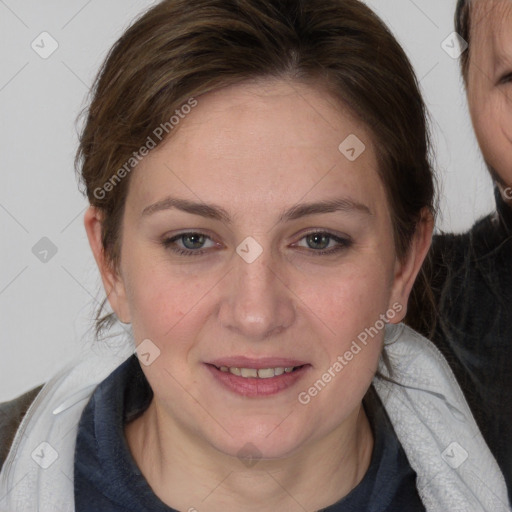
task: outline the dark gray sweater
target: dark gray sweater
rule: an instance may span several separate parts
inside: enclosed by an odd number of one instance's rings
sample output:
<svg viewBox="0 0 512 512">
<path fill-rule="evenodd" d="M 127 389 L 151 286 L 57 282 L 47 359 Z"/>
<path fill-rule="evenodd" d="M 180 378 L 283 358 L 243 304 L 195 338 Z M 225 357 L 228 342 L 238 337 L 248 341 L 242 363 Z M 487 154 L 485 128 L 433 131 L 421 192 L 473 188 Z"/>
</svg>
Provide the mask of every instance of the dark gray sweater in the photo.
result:
<svg viewBox="0 0 512 512">
<path fill-rule="evenodd" d="M 433 264 L 432 285 L 438 309 L 438 321 L 432 340 L 444 355 L 456 376 L 485 439 L 502 470 L 507 484 L 509 496 L 512 502 L 512 233 L 512 208 L 505 203 L 496 188 L 497 211 L 477 222 L 470 231 L 463 234 L 445 234 L 434 237 L 432 249 Z M 428 338 L 430 326 L 413 326 Z"/>
</svg>

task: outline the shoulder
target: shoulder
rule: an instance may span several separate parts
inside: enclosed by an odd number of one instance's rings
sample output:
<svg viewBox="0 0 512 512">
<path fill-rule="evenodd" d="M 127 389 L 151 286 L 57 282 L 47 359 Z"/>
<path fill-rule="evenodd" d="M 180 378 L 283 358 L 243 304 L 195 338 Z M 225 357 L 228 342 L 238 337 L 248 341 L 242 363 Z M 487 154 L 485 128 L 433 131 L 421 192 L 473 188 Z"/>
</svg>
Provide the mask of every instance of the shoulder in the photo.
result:
<svg viewBox="0 0 512 512">
<path fill-rule="evenodd" d="M 455 266 L 470 255 L 474 259 L 492 257 L 496 249 L 500 249 L 505 241 L 512 241 L 512 208 L 503 199 L 497 188 L 495 189 L 496 210 L 492 213 L 477 220 L 468 232 L 459 234 L 442 232 L 433 237 L 432 248 L 432 253 L 435 263 L 450 263 Z"/>
<path fill-rule="evenodd" d="M 485 241 L 489 242 L 494 240 L 499 234 L 497 227 L 497 213 L 492 213 L 480 219 L 473 225 L 469 231 L 462 233 L 448 233 L 442 232 L 433 236 L 432 249 L 436 257 L 440 259 L 445 258 L 448 252 L 452 258 L 455 255 L 462 256 L 475 241 Z"/>
<path fill-rule="evenodd" d="M 429 272 L 429 278 L 433 292 L 437 300 L 445 286 L 454 286 L 449 279 L 456 276 L 466 282 L 472 273 L 479 275 L 482 269 L 487 273 L 498 273 L 505 270 L 504 265 L 508 266 L 512 252 L 512 238 L 504 228 L 500 220 L 499 212 L 495 212 L 477 221 L 470 230 L 464 233 L 442 233 L 434 235 L 429 258 L 430 265 Z"/>
<path fill-rule="evenodd" d="M 4 463 L 18 428 L 28 409 L 42 388 L 43 384 L 37 387 L 10 401 L 6 402 L 0 403 L 0 471 Z"/>
</svg>

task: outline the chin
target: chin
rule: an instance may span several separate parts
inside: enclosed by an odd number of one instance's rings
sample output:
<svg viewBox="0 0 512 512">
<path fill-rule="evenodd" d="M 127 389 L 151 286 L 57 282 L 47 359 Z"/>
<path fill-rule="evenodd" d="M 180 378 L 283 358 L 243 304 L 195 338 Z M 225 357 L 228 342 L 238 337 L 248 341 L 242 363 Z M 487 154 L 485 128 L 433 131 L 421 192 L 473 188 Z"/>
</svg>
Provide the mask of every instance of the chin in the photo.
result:
<svg viewBox="0 0 512 512">
<path fill-rule="evenodd" d="M 303 446 L 306 440 L 304 435 L 299 436 L 289 432 L 280 430 L 270 426 L 263 433 L 261 423 L 252 428 L 243 429 L 243 433 L 217 441 L 211 440 L 213 446 L 219 451 L 229 456 L 238 458 L 242 463 L 248 467 L 256 465 L 257 461 L 264 459 L 266 460 L 283 459 L 291 456 Z"/>
</svg>

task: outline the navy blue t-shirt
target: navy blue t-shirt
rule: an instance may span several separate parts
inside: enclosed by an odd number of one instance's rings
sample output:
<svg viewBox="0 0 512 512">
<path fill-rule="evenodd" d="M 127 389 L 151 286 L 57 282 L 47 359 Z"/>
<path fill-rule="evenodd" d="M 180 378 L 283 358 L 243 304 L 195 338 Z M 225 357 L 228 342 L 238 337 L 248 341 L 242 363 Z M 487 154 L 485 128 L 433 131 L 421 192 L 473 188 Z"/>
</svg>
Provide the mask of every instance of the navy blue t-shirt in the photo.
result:
<svg viewBox="0 0 512 512">
<path fill-rule="evenodd" d="M 133 354 L 97 387 L 83 412 L 79 425 L 75 452 L 74 475 L 75 512 L 176 512 L 157 497 L 142 474 L 131 454 L 124 433 L 124 425 L 133 420 L 145 411 L 152 399 L 153 393 L 142 371 L 137 357 Z M 409 512 L 426 511 L 416 490 L 416 475 L 410 466 L 376 391 L 371 387 L 363 401 L 374 435 L 375 442 L 369 469 L 361 482 L 345 497 L 336 503 L 322 510 L 322 512 L 386 512 L 405 511 Z"/>
</svg>

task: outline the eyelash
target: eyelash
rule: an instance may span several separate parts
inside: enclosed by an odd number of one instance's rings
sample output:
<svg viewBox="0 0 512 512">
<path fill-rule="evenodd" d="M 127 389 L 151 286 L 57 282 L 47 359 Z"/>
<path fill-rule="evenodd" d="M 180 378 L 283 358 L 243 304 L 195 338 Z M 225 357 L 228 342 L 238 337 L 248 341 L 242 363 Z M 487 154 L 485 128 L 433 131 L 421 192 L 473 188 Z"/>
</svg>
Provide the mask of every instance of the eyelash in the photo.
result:
<svg viewBox="0 0 512 512">
<path fill-rule="evenodd" d="M 311 255 L 318 256 L 331 255 L 349 248 L 353 242 L 348 238 L 343 238 L 326 231 L 312 231 L 305 234 L 300 238 L 299 242 L 305 238 L 312 235 L 325 235 L 331 240 L 337 242 L 338 245 L 333 248 L 325 250 L 316 250 L 309 248 L 302 247 L 299 249 L 309 251 Z M 176 242 L 186 236 L 194 235 L 203 236 L 208 240 L 213 240 L 207 235 L 200 232 L 185 232 L 163 240 L 162 243 L 165 249 L 169 249 L 177 254 L 181 256 L 198 256 L 208 252 L 209 249 L 200 249 L 196 250 L 184 249 L 175 245 Z"/>
<path fill-rule="evenodd" d="M 316 235 L 322 235 L 327 236 L 330 240 L 335 242 L 338 244 L 334 248 L 323 250 L 317 250 L 309 248 L 303 247 L 299 248 L 308 252 L 314 256 L 323 256 L 332 255 L 340 252 L 349 248 L 352 244 L 352 240 L 348 238 L 341 237 L 327 231 L 318 230 L 306 233 L 300 238 L 299 242 L 309 236 Z"/>
<path fill-rule="evenodd" d="M 177 254 L 181 256 L 198 256 L 204 254 L 208 249 L 205 250 L 203 249 L 196 250 L 184 249 L 175 245 L 175 242 L 187 236 L 193 235 L 200 236 L 204 236 L 208 240 L 213 240 L 209 236 L 203 233 L 193 231 L 195 232 L 188 232 L 182 233 L 167 239 L 163 240 L 162 244 L 164 248 L 169 249 Z"/>
</svg>

